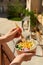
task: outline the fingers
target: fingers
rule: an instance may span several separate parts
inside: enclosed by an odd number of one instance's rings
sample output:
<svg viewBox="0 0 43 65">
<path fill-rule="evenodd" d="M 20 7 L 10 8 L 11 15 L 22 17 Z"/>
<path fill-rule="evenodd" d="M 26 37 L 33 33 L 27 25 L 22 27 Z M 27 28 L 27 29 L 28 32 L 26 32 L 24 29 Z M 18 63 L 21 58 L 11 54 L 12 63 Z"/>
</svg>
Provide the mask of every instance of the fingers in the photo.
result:
<svg viewBox="0 0 43 65">
<path fill-rule="evenodd" d="M 15 38 L 17 38 L 21 35 L 22 31 L 21 28 L 14 28 L 7 33 Z"/>
<path fill-rule="evenodd" d="M 21 60 L 23 61 L 27 61 L 31 60 L 31 59 L 33 55 L 33 53 L 24 53 L 20 55 Z"/>
<path fill-rule="evenodd" d="M 27 53 L 24 55 L 29 56 L 33 55 L 33 53 Z"/>
<path fill-rule="evenodd" d="M 33 53 L 23 53 L 17 56 L 16 57 L 13 61 L 12 64 L 15 63 L 19 62 L 17 63 L 21 64 L 23 61 L 27 61 L 31 60 Z"/>
<path fill-rule="evenodd" d="M 14 29 L 10 30 L 11 32 L 17 30 L 18 29 L 19 32 L 23 32 L 22 31 L 20 27 L 19 28 L 12 28 Z"/>
<path fill-rule="evenodd" d="M 13 28 L 11 31 L 11 32 L 16 30 L 18 28 Z"/>
<path fill-rule="evenodd" d="M 15 38 L 17 38 L 21 35 L 22 31 L 21 28 L 16 28 L 14 29 L 13 30 L 14 35 L 15 33 Z"/>
<path fill-rule="evenodd" d="M 33 56 L 35 54 L 33 53 L 24 53 L 24 56 Z"/>
<path fill-rule="evenodd" d="M 9 31 L 11 32 L 15 31 L 21 33 L 22 32 L 21 28 L 13 28 L 13 29 Z"/>
</svg>

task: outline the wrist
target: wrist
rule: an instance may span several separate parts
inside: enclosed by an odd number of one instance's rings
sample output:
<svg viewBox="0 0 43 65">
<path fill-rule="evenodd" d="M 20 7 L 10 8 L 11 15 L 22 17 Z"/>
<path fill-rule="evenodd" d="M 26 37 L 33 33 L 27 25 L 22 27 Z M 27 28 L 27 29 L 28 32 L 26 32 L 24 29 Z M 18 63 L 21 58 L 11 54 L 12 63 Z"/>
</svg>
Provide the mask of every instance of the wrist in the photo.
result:
<svg viewBox="0 0 43 65">
<path fill-rule="evenodd" d="M 0 43 L 5 43 L 6 42 L 6 38 L 7 37 L 3 36 L 1 37 L 0 38 Z"/>
</svg>

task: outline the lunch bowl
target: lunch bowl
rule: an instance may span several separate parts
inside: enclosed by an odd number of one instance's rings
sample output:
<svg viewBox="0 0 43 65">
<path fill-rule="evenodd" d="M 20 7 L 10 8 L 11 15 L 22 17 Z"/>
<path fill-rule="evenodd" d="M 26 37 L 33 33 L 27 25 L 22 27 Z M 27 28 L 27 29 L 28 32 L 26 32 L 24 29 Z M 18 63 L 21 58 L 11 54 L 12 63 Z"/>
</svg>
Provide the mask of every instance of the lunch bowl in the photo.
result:
<svg viewBox="0 0 43 65">
<path fill-rule="evenodd" d="M 26 40 L 24 41 L 20 40 L 16 43 L 15 48 L 16 51 L 18 55 L 22 54 L 23 53 L 33 53 L 32 57 L 33 56 L 36 54 L 36 49 L 38 44 L 37 41 L 36 41 L 32 39 L 33 40 Z M 30 59 L 28 55 L 25 59 Z"/>
</svg>

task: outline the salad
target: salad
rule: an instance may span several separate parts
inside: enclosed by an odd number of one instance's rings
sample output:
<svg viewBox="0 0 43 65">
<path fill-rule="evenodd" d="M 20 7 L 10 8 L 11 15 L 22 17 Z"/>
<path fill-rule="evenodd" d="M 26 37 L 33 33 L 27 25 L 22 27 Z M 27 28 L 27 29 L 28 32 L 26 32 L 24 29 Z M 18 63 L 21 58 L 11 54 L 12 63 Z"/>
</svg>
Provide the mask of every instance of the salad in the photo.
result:
<svg viewBox="0 0 43 65">
<path fill-rule="evenodd" d="M 16 49 L 20 51 L 28 51 L 32 50 L 35 45 L 33 41 L 31 41 L 25 40 L 27 41 L 20 42 L 17 44 L 16 45 Z"/>
</svg>

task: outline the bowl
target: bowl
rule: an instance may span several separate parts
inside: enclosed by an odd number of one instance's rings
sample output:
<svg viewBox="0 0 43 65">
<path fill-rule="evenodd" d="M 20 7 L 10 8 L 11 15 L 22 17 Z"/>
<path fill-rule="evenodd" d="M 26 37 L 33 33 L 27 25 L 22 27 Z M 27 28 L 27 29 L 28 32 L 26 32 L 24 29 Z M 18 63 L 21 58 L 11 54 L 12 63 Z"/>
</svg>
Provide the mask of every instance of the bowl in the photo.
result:
<svg viewBox="0 0 43 65">
<path fill-rule="evenodd" d="M 33 40 L 27 40 L 25 41 L 32 42 L 33 43 L 33 47 L 31 49 L 27 50 L 27 48 L 24 52 L 24 50 L 18 50 L 20 49 L 16 48 L 16 44 L 17 46 L 18 44 L 23 42 L 20 40 L 16 43 L 15 48 L 16 51 L 18 55 L 22 54 L 23 53 L 33 53 L 33 54 L 30 58 L 29 56 L 25 57 L 25 60 L 31 60 L 31 57 L 35 55 L 36 53 L 37 43 L 38 45 L 37 41 L 36 41 L 32 39 Z"/>
<path fill-rule="evenodd" d="M 38 44 L 37 41 L 34 40 L 32 39 L 32 40 L 26 40 L 26 42 L 24 43 L 22 40 L 20 40 L 16 43 L 15 48 L 17 52 L 17 54 L 21 54 L 21 53 L 31 53 L 31 52 L 33 53 L 36 52 L 37 45 Z M 30 44 L 32 43 L 34 45 L 30 49 L 29 48 L 27 49 L 27 47 L 23 50 L 22 48 L 19 47 L 19 49 L 17 48 L 17 45 L 20 45 L 20 42 L 21 44 L 24 44 L 25 47 L 25 43 L 29 45 L 28 42 L 29 42 Z M 30 43 L 30 42 L 32 42 Z"/>
</svg>

